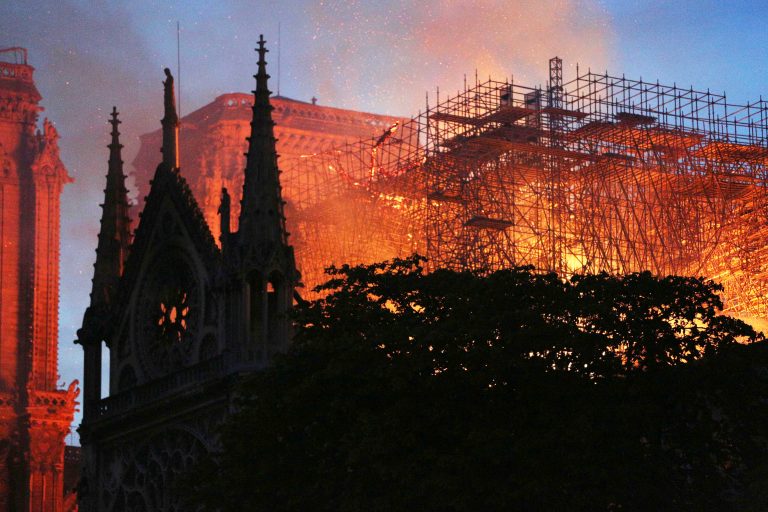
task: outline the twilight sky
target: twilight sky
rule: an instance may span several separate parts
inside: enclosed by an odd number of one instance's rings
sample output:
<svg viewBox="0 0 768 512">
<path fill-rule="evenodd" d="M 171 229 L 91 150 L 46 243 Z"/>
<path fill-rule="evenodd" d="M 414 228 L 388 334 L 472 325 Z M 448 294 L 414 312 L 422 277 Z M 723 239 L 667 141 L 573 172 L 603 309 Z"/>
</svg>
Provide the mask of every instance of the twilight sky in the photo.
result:
<svg viewBox="0 0 768 512">
<path fill-rule="evenodd" d="M 158 128 L 162 112 L 162 68 L 168 66 L 176 73 L 176 21 L 181 22 L 181 112 L 190 113 L 225 92 L 249 92 L 252 88 L 256 57 L 253 49 L 260 33 L 267 39 L 271 90 L 277 91 L 278 22 L 281 28 L 280 94 L 302 100 L 316 96 L 321 104 L 386 114 L 411 115 L 424 105 L 425 92 L 439 86 L 443 94 L 458 90 L 465 76 L 513 77 L 529 86 L 546 82 L 548 58 L 557 55 L 564 59 L 564 80 L 575 78 L 575 63 L 613 74 L 724 92 L 732 102 L 747 102 L 768 94 L 768 2 L 759 1 L 504 0 L 458 0 L 236 1 L 153 1 L 3 0 L 0 4 L 0 47 L 26 46 L 47 115 L 61 134 L 62 159 L 75 180 L 63 193 L 60 329 L 60 372 L 62 382 L 82 377 L 81 349 L 72 343 L 87 305 L 108 152 L 107 114 L 115 104 L 121 113 L 123 152 L 127 172 L 138 148 L 138 135 Z"/>
</svg>

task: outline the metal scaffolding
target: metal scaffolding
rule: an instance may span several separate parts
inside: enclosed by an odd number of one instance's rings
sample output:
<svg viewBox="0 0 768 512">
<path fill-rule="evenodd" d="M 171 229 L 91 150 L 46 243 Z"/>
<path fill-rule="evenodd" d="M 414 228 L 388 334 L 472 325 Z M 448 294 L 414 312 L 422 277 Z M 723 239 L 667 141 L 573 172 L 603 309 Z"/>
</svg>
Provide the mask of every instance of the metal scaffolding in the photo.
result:
<svg viewBox="0 0 768 512">
<path fill-rule="evenodd" d="M 487 80 L 441 101 L 401 126 L 392 127 L 380 137 L 282 163 L 286 185 L 295 190 L 293 231 L 301 240 L 299 258 L 307 283 L 318 284 L 323 264 L 368 262 L 418 251 L 426 253 L 431 267 L 490 270 L 526 264 L 565 275 L 581 272 L 623 273 L 648 269 L 657 274 L 700 275 L 723 282 L 728 312 L 768 318 L 768 196 L 766 192 L 766 164 L 768 160 L 768 106 L 763 100 L 745 105 L 729 104 L 724 95 L 587 72 L 564 84 L 561 60 L 550 60 L 550 81 L 545 88 L 528 87 L 508 81 Z"/>
</svg>

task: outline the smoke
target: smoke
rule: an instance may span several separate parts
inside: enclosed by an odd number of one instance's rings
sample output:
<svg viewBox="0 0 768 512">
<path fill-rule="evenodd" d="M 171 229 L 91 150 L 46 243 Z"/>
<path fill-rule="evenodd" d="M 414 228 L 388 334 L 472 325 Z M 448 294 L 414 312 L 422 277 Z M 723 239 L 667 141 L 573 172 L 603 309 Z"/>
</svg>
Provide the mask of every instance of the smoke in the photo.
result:
<svg viewBox="0 0 768 512">
<path fill-rule="evenodd" d="M 609 17 L 595 0 L 500 0 L 425 2 L 406 0 L 373 4 L 357 0 L 348 2 L 322 2 L 307 9 L 313 24 L 312 41 L 304 62 L 317 86 L 321 103 L 396 115 L 411 115 L 424 107 L 424 92 L 439 86 L 444 93 L 453 94 L 463 85 L 463 76 L 473 83 L 475 70 L 482 81 L 490 75 L 497 79 L 514 76 L 515 80 L 535 85 L 547 80 L 549 58 L 558 56 L 565 60 L 565 80 L 574 77 L 576 63 L 604 70 L 614 58 L 611 50 L 614 37 Z"/>
</svg>

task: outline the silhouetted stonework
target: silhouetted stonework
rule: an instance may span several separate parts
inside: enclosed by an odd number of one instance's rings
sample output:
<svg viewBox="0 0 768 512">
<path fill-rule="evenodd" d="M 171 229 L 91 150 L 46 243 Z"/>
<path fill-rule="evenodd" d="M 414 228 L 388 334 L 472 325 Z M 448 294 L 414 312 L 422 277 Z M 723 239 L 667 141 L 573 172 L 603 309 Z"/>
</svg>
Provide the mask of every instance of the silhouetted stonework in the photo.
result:
<svg viewBox="0 0 768 512">
<path fill-rule="evenodd" d="M 238 230 L 224 229 L 219 248 L 176 159 L 178 154 L 184 163 L 184 144 L 177 153 L 178 120 L 175 111 L 172 75 L 166 71 L 161 163 L 157 167 L 133 240 L 125 213 L 127 206 L 116 109 L 112 113 L 112 140 L 90 305 L 77 338 L 84 350 L 84 416 L 79 430 L 83 449 L 83 471 L 79 489 L 80 511 L 175 511 L 188 509 L 174 485 L 179 475 L 207 452 L 217 449 L 216 429 L 233 407 L 231 400 L 243 376 L 263 369 L 275 354 L 286 350 L 291 337 L 291 325 L 285 313 L 291 306 L 299 276 L 286 230 L 267 82 L 264 41 L 260 41 L 257 82 L 249 131 L 240 133 L 243 140 L 249 135 L 245 164 L 238 166 L 242 188 L 242 209 L 237 218 Z M 110 395 L 102 400 L 100 391 L 102 342 L 110 348 Z M 218 226 L 231 226 L 228 194 L 217 191 L 216 198 L 225 197 Z"/>
<path fill-rule="evenodd" d="M 280 155 L 282 197 L 286 201 L 287 227 L 303 279 L 302 297 L 313 298 L 312 287 L 325 280 L 324 268 L 333 263 L 370 262 L 393 257 L 393 251 L 386 238 L 371 232 L 371 225 L 377 225 L 379 209 L 370 208 L 365 212 L 353 211 L 360 202 L 348 194 L 364 194 L 365 190 L 350 185 L 351 177 L 344 174 L 343 169 L 329 168 L 307 170 L 301 163 L 312 155 L 361 140 L 375 141 L 397 123 L 402 125 L 403 119 L 318 105 L 281 97 L 271 98 L 278 151 Z M 189 114 L 181 120 L 180 157 L 185 177 L 217 242 L 220 236 L 218 212 L 222 187 L 238 195 L 243 185 L 244 152 L 247 148 L 246 136 L 250 133 L 251 96 L 235 93 L 220 96 L 211 103 Z M 159 130 L 142 136 L 140 150 L 134 161 L 136 183 L 139 194 L 138 210 L 143 204 L 162 137 Z M 240 202 L 236 200 L 230 203 L 232 229 L 237 229 Z M 369 162 L 371 154 L 359 155 Z M 402 253 L 409 254 L 413 249 L 407 248 Z M 371 203 L 381 203 L 372 197 Z"/>
<path fill-rule="evenodd" d="M 64 449 L 79 391 L 74 383 L 66 390 L 57 389 L 58 310 L 60 223 L 60 196 L 64 184 L 72 181 L 59 157 L 58 134 L 52 123 L 45 118 L 42 131 L 36 130 L 41 97 L 34 84 L 32 67 L 26 62 L 26 50 L 19 48 L 0 50 L 0 193 L 0 342 L 0 510 L 39 511 L 65 511 L 64 478 Z"/>
</svg>

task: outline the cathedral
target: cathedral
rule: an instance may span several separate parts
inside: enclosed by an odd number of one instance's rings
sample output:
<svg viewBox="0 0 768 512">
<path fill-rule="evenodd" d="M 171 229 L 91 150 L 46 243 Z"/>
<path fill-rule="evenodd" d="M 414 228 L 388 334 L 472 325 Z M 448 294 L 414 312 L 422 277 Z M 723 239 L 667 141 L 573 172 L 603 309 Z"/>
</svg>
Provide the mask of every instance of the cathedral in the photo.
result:
<svg viewBox="0 0 768 512">
<path fill-rule="evenodd" d="M 77 382 L 71 383 L 67 389 L 60 389 L 58 373 L 58 341 L 60 197 L 64 185 L 72 181 L 59 157 L 58 134 L 53 124 L 46 118 L 40 131 L 37 127 L 41 98 L 33 78 L 34 68 L 28 64 L 26 48 L 0 49 L 0 510 L 60 512 L 72 509 L 76 504 L 66 473 L 65 444 L 77 402 Z"/>
<path fill-rule="evenodd" d="M 138 226 L 132 236 L 116 109 L 112 113 L 112 139 L 90 303 L 77 338 L 84 351 L 83 421 L 79 429 L 83 451 L 83 472 L 78 490 L 80 510 L 88 512 L 128 510 L 171 511 L 184 509 L 176 479 L 202 455 L 217 448 L 216 429 L 231 409 L 234 391 L 243 377 L 263 369 L 274 354 L 286 350 L 292 334 L 288 315 L 300 277 L 286 229 L 265 57 L 267 50 L 262 36 L 259 41 L 256 81 L 238 218 L 233 219 L 230 192 L 221 189 L 218 224 L 219 246 L 179 166 L 179 121 L 176 110 L 173 75 L 166 69 L 162 126 L 162 162 L 157 166 Z M 109 348 L 109 397 L 101 399 L 102 342 Z"/>
</svg>

